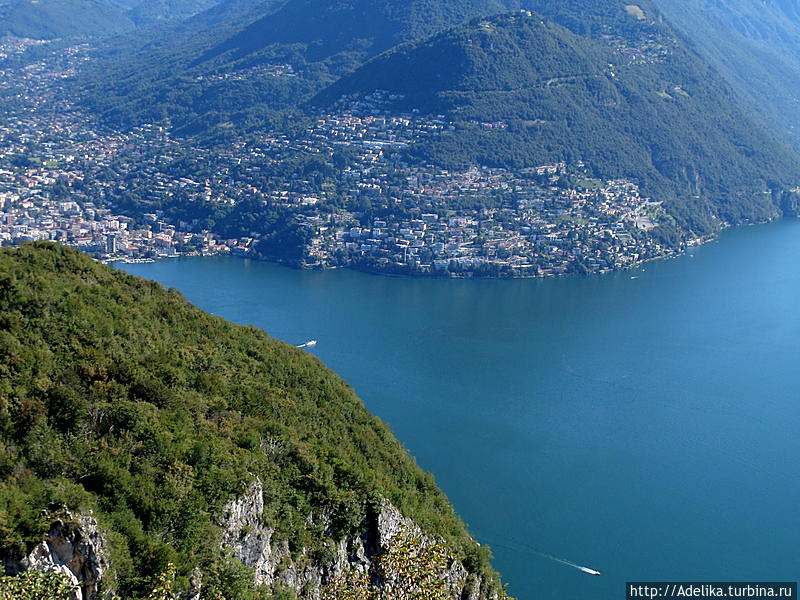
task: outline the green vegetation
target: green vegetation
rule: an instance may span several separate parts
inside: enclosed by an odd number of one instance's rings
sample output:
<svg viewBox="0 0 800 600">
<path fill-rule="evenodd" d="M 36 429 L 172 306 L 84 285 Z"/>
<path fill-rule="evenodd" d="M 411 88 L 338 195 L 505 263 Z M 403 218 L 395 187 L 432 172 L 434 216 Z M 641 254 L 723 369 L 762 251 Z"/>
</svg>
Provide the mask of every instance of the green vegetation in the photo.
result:
<svg viewBox="0 0 800 600">
<path fill-rule="evenodd" d="M 659 15 L 651 0 L 634 1 L 606 0 L 520 0 L 521 8 L 536 11 L 578 35 L 595 39 L 602 39 L 607 36 L 633 41 L 639 38 L 643 33 L 652 32 L 654 27 L 658 27 Z M 649 17 L 644 21 L 635 17 L 625 7 L 634 4 Z"/>
<path fill-rule="evenodd" d="M 73 588 L 66 577 L 56 572 L 28 571 L 18 576 L 12 577 L 0 577 L 0 600 L 71 600 Z"/>
<path fill-rule="evenodd" d="M 205 53 L 270 11 L 280 0 L 229 0 L 186 20 L 151 32 L 140 31 L 135 35 L 120 37 L 109 43 L 97 64 L 86 70 L 75 82 L 75 92 L 83 97 L 85 105 L 98 112 L 108 122 L 125 127 L 151 122 L 168 120 L 178 129 L 190 134 L 212 130 L 221 123 L 231 122 L 242 128 L 266 124 L 280 118 L 283 109 L 292 104 L 292 99 L 308 94 L 308 82 L 303 78 L 289 78 L 211 79 L 225 73 L 223 57 L 213 60 L 201 60 Z"/>
<path fill-rule="evenodd" d="M 476 16 L 500 13 L 508 8 L 502 0 L 410 0 L 400 3 L 395 0 L 360 0 L 353 2 L 331 2 L 327 0 L 291 0 L 272 15 L 265 16 L 213 49 L 209 55 L 233 51 L 236 58 L 252 54 L 271 46 L 300 44 L 308 62 L 318 62 L 346 52 L 354 52 L 365 57 L 373 56 L 399 43 L 426 37 Z"/>
<path fill-rule="evenodd" d="M 240 132 L 258 126 L 274 127 L 297 116 L 297 106 L 337 78 L 359 67 L 364 61 L 398 43 L 426 36 L 476 16 L 496 14 L 506 9 L 506 2 L 499 0 L 357 0 L 350 2 L 331 2 L 327 0 L 290 0 L 284 3 L 240 0 L 229 2 L 187 21 L 159 40 L 131 38 L 115 45 L 110 54 L 78 82 L 87 104 L 112 123 L 125 126 L 168 119 L 184 134 L 208 133 L 224 123 Z M 264 77 L 257 68 L 271 64 L 292 64 L 297 75 L 293 77 Z"/>
<path fill-rule="evenodd" d="M 786 1 L 752 2 L 745 0 L 727 0 L 723 2 L 710 2 L 706 0 L 659 0 L 658 4 L 667 17 L 693 40 L 704 57 L 717 68 L 752 111 L 754 116 L 796 147 L 800 147 L 800 130 L 796 127 L 800 114 L 797 99 L 800 89 L 800 16 L 796 2 Z"/>
<path fill-rule="evenodd" d="M 91 0 L 47 0 L 33 3 L 29 0 L 9 0 L 0 4 L 0 34 L 37 39 L 50 39 L 68 36 L 99 35 L 120 33 L 133 25 L 122 10 L 112 5 L 102 6 Z"/>
<path fill-rule="evenodd" d="M 287 540 L 295 557 L 305 551 L 310 561 L 330 555 L 332 540 L 361 530 L 366 505 L 381 497 L 389 500 L 429 534 L 445 539 L 449 548 L 470 569 L 494 579 L 485 550 L 473 542 L 431 476 L 420 470 L 383 423 L 369 414 L 350 388 L 311 355 L 272 339 L 255 328 L 234 325 L 196 309 L 175 292 L 103 266 L 76 251 L 46 242 L 0 251 L 0 559 L 19 559 L 45 536 L 50 522 L 47 510 L 93 511 L 103 529 L 108 531 L 120 596 L 138 598 L 149 591 L 170 562 L 176 566 L 178 587 L 196 565 L 204 569 L 204 589 L 234 600 L 253 597 L 250 572 L 221 554 L 215 518 L 224 503 L 243 491 L 257 474 L 265 486 L 265 521 L 276 528 L 276 538 Z M 307 518 L 311 515 L 327 515 L 328 525 Z"/>
<path fill-rule="evenodd" d="M 393 537 L 393 544 L 390 550 L 382 554 L 377 561 L 373 573 L 366 573 L 351 571 L 334 580 L 322 589 L 322 600 L 449 600 L 450 596 L 447 581 L 442 577 L 442 573 L 452 561 L 452 557 L 445 546 L 438 542 L 427 542 L 408 530 L 402 530 Z M 374 581 L 380 581 L 384 584 L 380 587 L 375 585 Z"/>
<path fill-rule="evenodd" d="M 36 0 L 1 0 L 0 5 L 0 34 L 37 39 L 50 39 L 66 37 L 105 36 L 122 33 L 138 27 L 187 17 L 213 5 L 215 0 Z"/>
<path fill-rule="evenodd" d="M 41 571 L 31 570 L 17 576 L 9 577 L 0 577 L 0 600 L 72 600 L 74 588 L 64 575 L 53 571 Z M 178 600 L 173 591 L 175 586 L 175 566 L 170 562 L 164 571 L 157 579 L 155 585 L 144 600 Z M 112 600 L 122 600 L 118 597 L 114 596 Z"/>
<path fill-rule="evenodd" d="M 645 194 L 667 202 L 668 211 L 680 230 L 703 234 L 716 230 L 719 219 L 733 223 L 764 220 L 777 214 L 777 201 L 771 192 L 792 188 L 800 165 L 792 153 L 765 134 L 742 111 L 719 76 L 671 36 L 669 28 L 623 13 L 619 47 L 637 44 L 635 59 L 628 60 L 606 42 L 582 36 L 540 16 L 520 13 L 473 21 L 423 41 L 395 47 L 334 84 L 314 99 L 314 104 L 328 107 L 381 90 L 400 96 L 390 110 L 444 115 L 455 122 L 455 129 L 414 147 L 412 153 L 454 169 L 473 164 L 518 168 L 561 161 L 572 164 L 583 160 L 599 178 L 624 178 L 639 182 Z M 481 122 L 504 122 L 508 127 L 486 129 Z M 661 232 L 667 240 L 677 231 L 669 224 Z"/>
</svg>

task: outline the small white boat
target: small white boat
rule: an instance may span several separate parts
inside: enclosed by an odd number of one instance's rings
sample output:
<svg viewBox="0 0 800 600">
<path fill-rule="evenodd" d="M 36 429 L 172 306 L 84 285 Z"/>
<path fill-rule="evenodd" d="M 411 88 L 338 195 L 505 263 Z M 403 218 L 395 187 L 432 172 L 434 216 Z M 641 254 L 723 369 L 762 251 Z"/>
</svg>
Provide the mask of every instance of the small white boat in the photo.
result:
<svg viewBox="0 0 800 600">
<path fill-rule="evenodd" d="M 297 346 L 299 348 L 313 347 L 317 344 L 317 340 L 310 340 L 305 343 Z"/>
<path fill-rule="evenodd" d="M 602 572 L 586 567 L 577 567 L 583 572 L 592 575 L 596 576 L 600 576 Z"/>
</svg>

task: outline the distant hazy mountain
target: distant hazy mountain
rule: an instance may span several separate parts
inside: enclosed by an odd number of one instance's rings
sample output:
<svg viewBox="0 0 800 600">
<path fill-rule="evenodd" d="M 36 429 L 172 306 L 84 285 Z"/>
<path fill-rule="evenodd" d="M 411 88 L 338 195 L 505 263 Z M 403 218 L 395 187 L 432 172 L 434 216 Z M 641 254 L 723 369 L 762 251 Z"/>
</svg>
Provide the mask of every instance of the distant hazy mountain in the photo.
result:
<svg viewBox="0 0 800 600">
<path fill-rule="evenodd" d="M 154 23 L 184 19 L 207 9 L 216 4 L 220 0 L 145 0 L 130 8 L 128 15 L 136 25 L 149 25 Z"/>
<path fill-rule="evenodd" d="M 0 35 L 9 35 L 39 39 L 48 39 L 78 36 L 104 36 L 116 34 L 156 23 L 186 18 L 215 4 L 217 0 L 0 0 Z"/>
<path fill-rule="evenodd" d="M 0 31 L 4 35 L 41 39 L 89 35 L 102 35 L 119 33 L 133 27 L 133 23 L 121 7 L 110 5 L 100 0 L 47 0 L 40 2 L 34 2 L 30 0 L 9 0 L 0 4 Z"/>
<path fill-rule="evenodd" d="M 507 9 L 507 4 L 500 0 L 407 0 L 401 3 L 394 0 L 358 0 L 347 2 L 333 2 L 329 0 L 289 0 L 281 9 L 258 20 L 230 39 L 225 40 L 209 54 L 216 54 L 230 51 L 237 58 L 277 45 L 303 45 L 302 50 L 309 61 L 323 60 L 341 52 L 353 52 L 363 57 L 374 55 L 402 42 L 422 38 L 476 16 L 499 13 Z"/>
<path fill-rule="evenodd" d="M 708 58 L 730 82 L 743 99 L 763 120 L 776 128 L 800 148 L 800 13 L 800 0 L 656 0 L 664 13 L 694 41 Z"/>
<path fill-rule="evenodd" d="M 367 59 L 399 43 L 433 33 L 476 16 L 495 14 L 518 2 L 514 0 L 355 0 L 333 2 L 329 0 L 246 1 L 237 0 L 200 14 L 167 33 L 160 32 L 157 39 L 133 39 L 120 48 L 111 48 L 111 59 L 99 66 L 90 82 L 89 102 L 113 121 L 124 124 L 170 117 L 177 126 L 196 131 L 222 120 L 242 125 L 270 118 L 274 112 L 290 108 L 307 99 L 341 75 L 357 68 Z M 264 77 L 269 65 L 291 65 L 296 76 L 290 78 Z"/>
<path fill-rule="evenodd" d="M 282 0 L 227 0 L 178 23 L 166 24 L 154 30 L 140 31 L 114 39 L 105 46 L 103 56 L 76 84 L 87 105 L 115 124 L 127 126 L 147 121 L 168 119 L 180 127 L 208 118 L 213 120 L 216 109 L 224 105 L 231 113 L 247 108 L 247 118 L 258 120 L 261 116 L 258 107 L 260 98 L 271 104 L 279 101 L 270 94 L 270 80 L 258 76 L 258 70 L 250 78 L 228 78 L 221 76 L 234 70 L 222 68 L 223 60 L 198 63 L 201 57 L 225 40 L 235 36 L 252 23 L 280 5 Z M 292 79 L 286 95 L 290 98 L 304 97 L 309 92 L 293 90 L 297 83 Z"/>
<path fill-rule="evenodd" d="M 789 152 L 758 130 L 721 78 L 695 54 L 686 49 L 670 29 L 644 13 L 622 13 L 620 26 L 594 39 L 578 35 L 534 13 L 517 13 L 473 21 L 420 42 L 404 44 L 383 54 L 338 81 L 316 97 L 312 104 L 329 108 L 344 96 L 344 105 L 382 89 L 397 98 L 385 106 L 388 111 L 443 114 L 457 123 L 457 129 L 429 142 L 424 151 L 428 158 L 445 165 L 486 164 L 497 166 L 542 164 L 548 161 L 585 161 L 603 175 L 631 177 L 643 182 L 649 193 L 672 198 L 677 214 L 697 215 L 705 213 L 712 200 L 716 205 L 712 212 L 727 219 L 751 218 L 775 208 L 764 189 L 791 181 L 799 164 Z M 502 127 L 485 127 L 482 123 L 498 123 Z"/>
</svg>

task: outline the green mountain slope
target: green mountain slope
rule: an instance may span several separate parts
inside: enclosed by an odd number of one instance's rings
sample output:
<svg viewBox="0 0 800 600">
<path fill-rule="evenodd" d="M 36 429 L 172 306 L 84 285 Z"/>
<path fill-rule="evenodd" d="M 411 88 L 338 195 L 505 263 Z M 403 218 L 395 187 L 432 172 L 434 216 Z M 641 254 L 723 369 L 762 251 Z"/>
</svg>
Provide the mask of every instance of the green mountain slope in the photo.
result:
<svg viewBox="0 0 800 600">
<path fill-rule="evenodd" d="M 102 37 L 123 33 L 139 27 L 186 18 L 214 5 L 217 0 L 25 0 L 5 0 L 0 3 L 0 34 L 37 39 L 48 39 L 70 37 Z"/>
<path fill-rule="evenodd" d="M 346 2 L 332 2 L 325 0 L 291 0 L 274 13 L 258 20 L 239 33 L 212 50 L 208 55 L 233 51 L 236 58 L 278 45 L 300 44 L 309 62 L 316 62 L 344 52 L 353 52 L 361 58 L 374 55 L 399 43 L 424 37 L 477 16 L 502 12 L 507 7 L 499 0 L 411 0 L 401 3 L 391 0 L 382 0 Z"/>
<path fill-rule="evenodd" d="M 164 25 L 154 31 L 120 37 L 108 43 L 99 58 L 75 83 L 75 93 L 83 98 L 84 105 L 114 125 L 127 127 L 146 122 L 169 120 L 178 128 L 203 129 L 209 121 L 215 123 L 229 118 L 243 123 L 263 123 L 275 108 L 292 104 L 291 98 L 307 97 L 310 84 L 306 79 L 264 77 L 257 65 L 244 66 L 237 74 L 235 67 L 227 68 L 223 59 L 196 64 L 199 59 L 224 40 L 236 35 L 254 21 L 274 10 L 281 0 L 227 0 L 180 23 Z M 234 73 L 236 77 L 226 77 L 225 73 Z"/>
<path fill-rule="evenodd" d="M 172 21 L 179 21 L 201 12 L 217 4 L 217 0 L 148 0 L 144 2 L 139 2 L 128 10 L 128 17 L 138 26 L 147 26 L 158 23 Z"/>
<path fill-rule="evenodd" d="M 133 27 L 133 23 L 121 7 L 107 4 L 99 0 L 48 0 L 37 2 L 29 0 L 10 0 L 0 5 L 0 34 L 37 39 L 48 39 L 64 37 L 105 35 L 120 33 Z"/>
<path fill-rule="evenodd" d="M 190 132 L 201 131 L 210 124 L 229 121 L 241 126 L 270 120 L 276 111 L 293 108 L 344 73 L 352 71 L 369 58 L 401 42 L 429 35 L 477 16 L 500 13 L 517 0 L 414 0 L 402 3 L 395 0 L 332 2 L 325 0 L 289 0 L 285 2 L 262 3 L 251 6 L 226 6 L 216 12 L 216 21 L 200 15 L 175 32 L 159 35 L 167 41 L 137 41 L 112 50 L 111 57 L 99 65 L 81 84 L 90 90 L 86 97 L 89 105 L 114 123 L 127 125 L 160 119 L 168 115 L 176 126 Z M 264 76 L 267 65 L 292 65 L 294 75 L 282 77 Z"/>
<path fill-rule="evenodd" d="M 405 44 L 387 52 L 332 85 L 315 99 L 313 105 L 331 107 L 341 98 L 348 100 L 383 90 L 402 97 L 385 110 L 442 114 L 456 122 L 456 130 L 436 138 L 416 150 L 428 159 L 449 166 L 480 164 L 523 167 L 558 161 L 585 161 L 603 177 L 626 177 L 641 182 L 646 192 L 671 203 L 673 216 L 697 232 L 707 230 L 716 216 L 731 222 L 765 218 L 777 212 L 770 190 L 789 186 L 798 174 L 798 163 L 793 155 L 754 126 L 722 79 L 683 44 L 667 26 L 623 11 L 622 27 L 581 36 L 534 13 L 517 13 L 489 19 L 479 19 L 421 42 Z M 482 129 L 480 122 L 503 122 L 508 128 Z"/>
<path fill-rule="evenodd" d="M 256 476 L 264 485 L 264 523 L 275 529 L 274 538 L 287 542 L 292 559 L 311 566 L 331 561 L 337 540 L 362 534 L 369 505 L 386 498 L 431 536 L 441 536 L 469 570 L 487 576 L 487 596 L 495 580 L 484 551 L 474 543 L 431 477 L 420 470 L 382 422 L 370 415 L 350 388 L 310 354 L 272 339 L 256 328 L 233 325 L 194 308 L 177 293 L 98 264 L 76 251 L 43 242 L 0 251 L 0 558 L 8 565 L 26 555 L 47 533 L 51 513 L 64 507 L 83 513 L 93 510 L 111 545 L 118 590 L 125 598 L 146 592 L 167 563 L 174 563 L 183 576 L 200 566 L 209 597 L 255 598 L 235 590 L 249 588 L 247 569 L 233 567 L 220 548 L 219 517 L 223 504 L 243 494 Z"/>
<path fill-rule="evenodd" d="M 595 38 L 603 38 L 603 36 L 621 37 L 634 42 L 644 31 L 653 31 L 653 27 L 662 21 L 651 0 L 639 0 L 629 2 L 625 0 L 519 0 L 519 6 L 512 7 L 534 11 L 545 16 L 579 35 Z"/>
<path fill-rule="evenodd" d="M 738 0 L 715 2 L 707 0 L 663 0 L 658 2 L 662 11 L 695 42 L 704 55 L 717 67 L 743 99 L 763 121 L 774 128 L 796 146 L 800 146 L 800 129 L 797 125 L 800 114 L 800 5 L 794 0 L 768 0 L 761 2 Z"/>
</svg>

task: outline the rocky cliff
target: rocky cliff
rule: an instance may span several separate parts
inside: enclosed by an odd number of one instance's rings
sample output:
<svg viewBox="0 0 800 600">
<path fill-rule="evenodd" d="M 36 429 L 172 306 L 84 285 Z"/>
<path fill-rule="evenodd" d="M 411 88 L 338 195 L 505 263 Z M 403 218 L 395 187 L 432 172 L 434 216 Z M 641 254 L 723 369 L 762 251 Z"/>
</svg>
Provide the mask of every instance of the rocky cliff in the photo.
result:
<svg viewBox="0 0 800 600">
<path fill-rule="evenodd" d="M 96 519 L 90 515 L 82 515 L 75 517 L 66 511 L 52 522 L 48 535 L 42 542 L 35 546 L 27 557 L 15 564 L 6 564 L 6 570 L 14 573 L 28 570 L 55 571 L 64 575 L 75 588 L 72 600 L 95 600 L 101 598 L 104 581 L 110 571 L 109 556 L 105 536 L 98 526 Z"/>
<path fill-rule="evenodd" d="M 386 500 L 366 510 L 360 535 L 337 540 L 334 559 L 327 563 L 310 560 L 303 552 L 298 559 L 292 559 L 287 540 L 275 540 L 275 531 L 263 520 L 264 503 L 262 482 L 256 479 L 246 494 L 226 504 L 221 524 L 223 528 L 222 545 L 244 564 L 253 569 L 257 584 L 273 585 L 277 582 L 296 593 L 302 599 L 319 600 L 321 591 L 325 585 L 333 580 L 357 574 L 368 577 L 377 583 L 378 589 L 383 584 L 382 580 L 392 576 L 386 572 L 378 573 L 377 558 L 389 552 L 400 537 L 412 537 L 424 546 L 433 542 L 411 519 L 405 517 Z M 446 566 L 438 575 L 445 583 L 453 600 L 477 600 L 487 598 L 497 598 L 496 594 L 482 593 L 482 581 L 479 576 L 469 573 L 459 561 L 451 558 Z"/>
<path fill-rule="evenodd" d="M 222 531 L 220 547 L 251 569 L 255 585 L 289 590 L 302 600 L 320 600 L 325 597 L 324 590 L 333 582 L 347 579 L 371 581 L 375 589 L 385 591 L 400 576 L 395 570 L 379 567 L 380 557 L 390 554 L 401 541 L 414 540 L 415 544 L 425 547 L 437 543 L 385 499 L 366 511 L 360 535 L 335 540 L 335 553 L 329 561 L 314 560 L 304 550 L 293 556 L 288 541 L 275 538 L 275 530 L 264 519 L 264 490 L 261 480 L 256 478 L 246 493 L 226 504 L 219 523 Z M 92 515 L 82 515 L 75 517 L 67 511 L 54 520 L 47 536 L 21 562 L 6 565 L 7 571 L 19 573 L 28 570 L 55 571 L 64 575 L 75 588 L 71 600 L 99 600 L 112 597 L 113 566 L 110 562 L 106 538 Z M 440 597 L 455 600 L 497 600 L 498 594 L 485 590 L 481 576 L 468 572 L 461 562 L 446 554 L 446 560 L 432 577 L 439 582 L 439 590 L 447 590 Z M 188 588 L 182 597 L 186 600 L 202 599 L 202 570 L 196 567 L 191 573 Z"/>
</svg>

